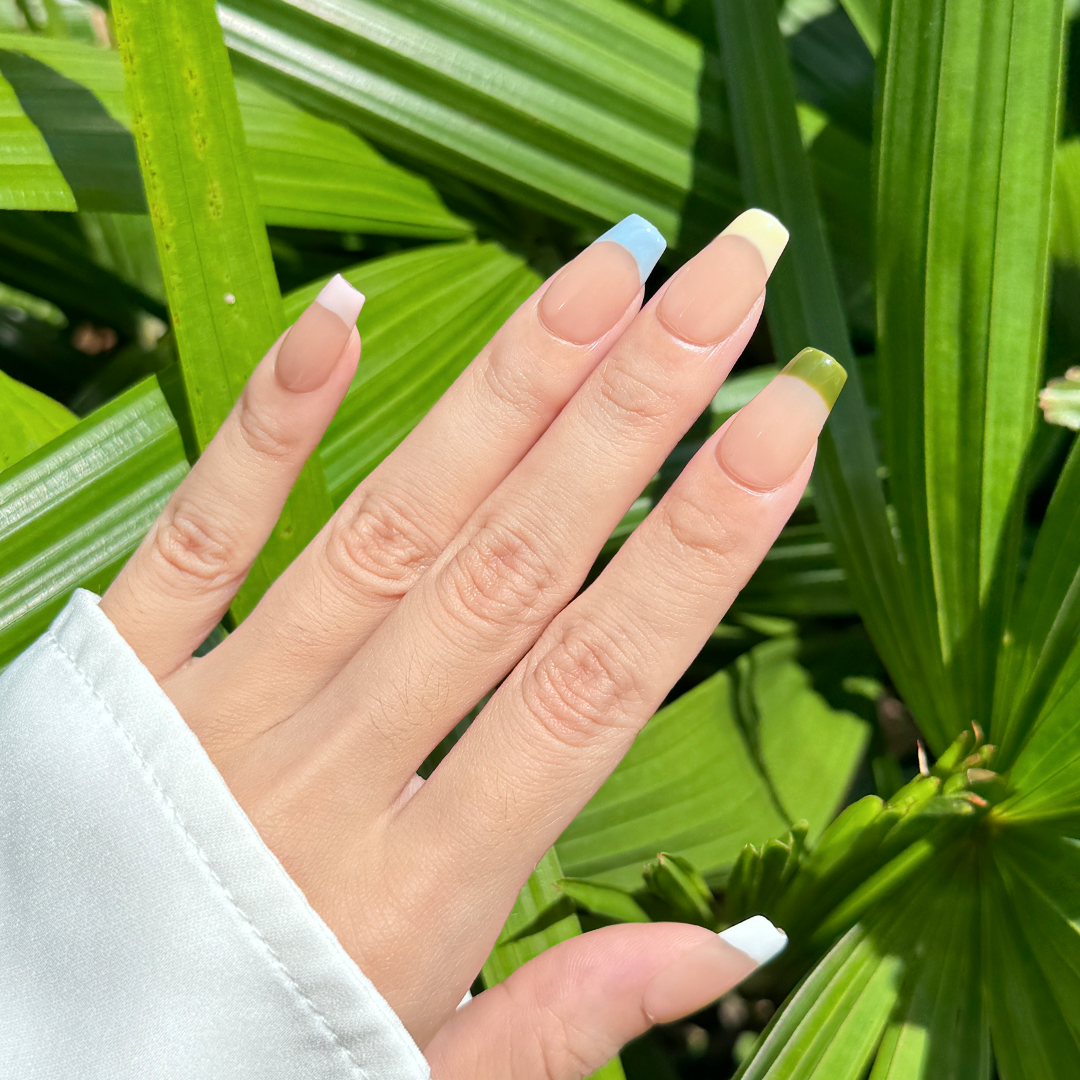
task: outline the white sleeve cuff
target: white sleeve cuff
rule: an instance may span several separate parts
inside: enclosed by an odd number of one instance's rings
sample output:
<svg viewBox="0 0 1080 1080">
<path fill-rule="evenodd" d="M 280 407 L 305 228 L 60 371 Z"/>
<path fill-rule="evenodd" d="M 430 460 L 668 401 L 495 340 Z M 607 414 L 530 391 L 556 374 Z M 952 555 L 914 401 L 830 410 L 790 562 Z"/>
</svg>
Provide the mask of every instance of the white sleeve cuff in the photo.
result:
<svg viewBox="0 0 1080 1080">
<path fill-rule="evenodd" d="M 0 677 L 0 1058 L 3 1074 L 26 1080 L 78 1077 L 82 1080 L 339 1080 L 428 1080 L 427 1062 L 395 1014 L 351 959 L 263 842 L 194 736 L 161 689 L 87 593 L 79 590 L 45 635 Z"/>
</svg>

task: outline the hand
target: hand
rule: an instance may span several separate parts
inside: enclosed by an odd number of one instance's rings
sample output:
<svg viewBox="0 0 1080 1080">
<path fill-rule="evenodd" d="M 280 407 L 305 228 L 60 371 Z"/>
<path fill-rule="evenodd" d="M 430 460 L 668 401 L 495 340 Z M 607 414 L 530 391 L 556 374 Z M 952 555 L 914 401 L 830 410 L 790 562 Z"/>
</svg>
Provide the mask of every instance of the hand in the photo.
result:
<svg viewBox="0 0 1080 1080">
<path fill-rule="evenodd" d="M 805 355 L 712 437 L 596 581 L 575 598 L 595 557 L 622 515 L 712 398 L 757 325 L 767 276 L 787 239 L 782 225 L 751 210 L 679 271 L 641 311 L 642 282 L 664 245 L 642 219 L 629 219 L 550 279 L 518 310 L 408 438 L 358 488 L 240 627 L 204 659 L 191 654 L 223 615 L 354 376 L 361 347 L 354 325 L 360 296 L 336 278 L 260 363 L 229 418 L 101 602 L 104 611 L 177 706 L 267 843 L 427 1054 L 438 1080 L 580 1078 L 647 1027 L 701 1008 L 753 970 L 754 960 L 698 926 L 654 924 L 612 927 L 565 942 L 455 1013 L 532 868 L 613 769 L 741 590 L 797 503 L 811 471 L 818 434 L 844 375 L 838 364 L 821 354 Z M 483 696 L 498 687 L 476 720 L 426 783 L 415 774 L 428 753 Z"/>
</svg>

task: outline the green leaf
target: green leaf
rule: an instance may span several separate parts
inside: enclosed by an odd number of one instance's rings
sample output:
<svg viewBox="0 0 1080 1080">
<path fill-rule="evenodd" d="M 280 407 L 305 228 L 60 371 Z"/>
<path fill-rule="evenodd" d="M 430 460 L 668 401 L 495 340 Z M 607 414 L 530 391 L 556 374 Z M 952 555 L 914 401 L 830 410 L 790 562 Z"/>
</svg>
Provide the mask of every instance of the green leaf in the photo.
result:
<svg viewBox="0 0 1080 1080">
<path fill-rule="evenodd" d="M 563 877 L 557 854 L 552 849 L 544 857 L 523 888 L 489 958 L 485 964 L 481 976 L 486 988 L 502 981 L 519 967 L 552 946 L 580 934 L 581 928 L 577 915 L 572 912 L 529 937 L 519 937 L 520 932 L 541 919 L 545 911 L 560 904 L 565 898 L 558 885 Z M 592 1080 L 625 1080 L 619 1060 L 615 1058 L 592 1076 Z"/>
<path fill-rule="evenodd" d="M 563 878 L 556 882 L 557 887 L 575 902 L 579 907 L 596 914 L 621 922 L 649 922 L 650 918 L 629 892 L 616 886 L 603 884 L 583 879 Z"/>
<path fill-rule="evenodd" d="M 656 860 L 645 865 L 643 872 L 646 892 L 661 901 L 663 905 L 671 910 L 679 921 L 692 922 L 715 929 L 716 919 L 711 891 L 705 880 L 688 859 L 660 852 Z"/>
<path fill-rule="evenodd" d="M 1080 1075 L 1080 851 L 1077 841 L 1026 829 L 1005 832 L 994 847 L 994 872 L 986 874 L 987 887 L 984 901 L 987 963 L 994 976 L 986 981 L 994 1049 L 1001 1080 L 1029 1080 Z"/>
<path fill-rule="evenodd" d="M 78 418 L 58 402 L 0 372 L 0 417 L 4 418 L 0 431 L 0 470 L 5 469 L 76 424 Z"/>
<path fill-rule="evenodd" d="M 1054 155 L 1053 195 L 1050 240 L 1050 253 L 1054 259 L 1080 267 L 1080 138 L 1072 138 L 1057 144 Z"/>
<path fill-rule="evenodd" d="M 161 9 L 145 0 L 117 0 L 112 9 L 126 75 L 134 131 L 175 333 L 195 440 L 202 451 L 228 414 L 260 356 L 285 327 L 285 315 L 263 222 L 259 213 L 229 61 L 211 0 L 198 0 Z M 305 464 L 274 529 L 232 603 L 232 617 L 240 622 L 333 512 L 318 457 Z"/>
<path fill-rule="evenodd" d="M 1061 65 L 1061 0 L 1010 0 L 988 5 L 968 0 L 893 0 L 891 11 L 879 136 L 877 230 L 878 362 L 886 455 L 911 588 L 934 619 L 924 626 L 949 673 L 934 701 L 920 701 L 917 716 L 936 751 L 971 721 L 1011 707 L 1010 694 L 993 693 L 996 656 L 1013 587 L 1025 451 L 1033 429 L 1046 293 L 1050 193 Z"/>
<path fill-rule="evenodd" d="M 3 76 L 3 67 L 0 63 L 0 139 L 4 147 L 4 162 L 0 174 L 0 206 L 5 208 L 68 211 L 76 210 L 76 201 L 70 187 L 56 164 L 40 131 L 26 115 L 11 84 Z"/>
<path fill-rule="evenodd" d="M 780 639 L 757 646 L 735 662 L 741 681 L 749 679 L 751 695 L 740 692 L 740 702 L 748 702 L 742 713 L 752 725 L 750 742 L 789 822 L 807 820 L 811 843 L 835 816 L 866 750 L 870 736 L 869 724 L 850 713 L 834 710 L 813 690 L 809 674 L 794 661 L 800 644 L 793 638 Z"/>
<path fill-rule="evenodd" d="M 650 219 L 673 244 L 679 236 L 684 207 L 708 223 L 709 235 L 739 207 L 722 101 L 712 93 L 699 105 L 699 85 L 713 86 L 717 74 L 700 43 L 653 16 L 615 0 L 422 0 L 405 6 L 388 0 L 312 0 L 299 9 L 262 0 L 237 0 L 219 8 L 227 41 L 240 69 L 349 124 L 399 154 L 590 229 L 637 211 Z"/>
<path fill-rule="evenodd" d="M 0 668 L 7 664 L 41 634 L 77 585 L 102 592 L 141 539 L 188 467 L 177 425 L 154 379 L 149 379 L 83 420 L 78 427 L 0 475 Z M 483 335 L 500 325 L 539 281 L 523 263 L 492 245 L 467 243 L 429 247 L 373 260 L 346 274 L 362 283 L 370 298 L 363 314 L 364 359 L 339 418 L 319 449 L 337 502 L 407 433 L 446 384 L 477 352 Z M 304 291 L 286 298 L 286 308 L 295 315 L 309 299 Z M 173 368 L 161 376 L 167 387 L 179 381 Z M 392 396 L 395 406 L 381 411 L 376 407 Z M 178 387 L 168 400 L 182 406 Z"/>
<path fill-rule="evenodd" d="M 1080 551 L 1076 540 L 1080 535 L 1080 448 L 1074 446 L 1058 479 L 1054 493 L 1040 529 L 1014 615 L 1003 643 L 997 692 L 1003 703 L 995 715 L 993 735 L 1000 746 L 1003 767 L 1010 765 L 1033 730 L 1040 747 L 1025 753 L 1029 772 L 1032 759 L 1061 737 L 1068 737 L 1076 706 L 1067 705 L 1080 679 Z"/>
<path fill-rule="evenodd" d="M 736 1075 L 741 1080 L 860 1080 L 869 1065 L 899 994 L 904 963 L 886 950 L 862 927 L 854 927 L 804 981 L 767 1028 L 751 1056 Z"/>
<path fill-rule="evenodd" d="M 103 591 L 143 537 L 188 468 L 179 431 L 155 379 L 151 377 L 0 475 L 0 667 L 6 666 L 44 630 L 77 586 Z"/>
<path fill-rule="evenodd" d="M 811 343 L 833 354 L 847 369 L 850 376 L 821 439 L 814 480 L 815 504 L 875 645 L 919 718 L 923 701 L 932 702 L 936 671 L 940 666 L 918 632 L 909 592 L 902 587 L 895 546 L 886 511 L 870 418 L 850 343 L 796 115 L 793 84 L 785 47 L 771 6 L 750 0 L 716 0 L 716 11 L 743 187 L 747 201 L 776 213 L 791 231 L 791 240 L 770 281 L 766 312 L 778 356 L 787 358 Z"/>
<path fill-rule="evenodd" d="M 134 145 L 120 57 L 115 53 L 72 41 L 0 33 L 0 73 L 9 72 L 17 96 L 7 99 L 0 81 L 0 123 L 7 123 L 25 149 L 0 165 L 0 206 L 33 209 L 89 210 L 145 212 L 146 208 Z M 429 183 L 388 162 L 353 131 L 312 115 L 256 84 L 239 79 L 236 88 L 258 198 L 267 224 L 433 238 L 454 238 L 470 234 L 472 226 L 447 210 Z M 46 169 L 41 153 L 51 165 L 38 185 L 22 187 L 28 165 Z"/>
</svg>

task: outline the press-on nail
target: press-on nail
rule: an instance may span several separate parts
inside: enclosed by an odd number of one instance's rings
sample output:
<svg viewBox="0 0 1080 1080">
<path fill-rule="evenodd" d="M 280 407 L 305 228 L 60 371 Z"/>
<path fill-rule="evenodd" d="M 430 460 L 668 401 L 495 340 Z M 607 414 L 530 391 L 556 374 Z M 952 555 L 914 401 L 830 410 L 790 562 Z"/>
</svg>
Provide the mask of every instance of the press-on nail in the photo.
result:
<svg viewBox="0 0 1080 1080">
<path fill-rule="evenodd" d="M 810 452 L 846 379 L 846 372 L 837 361 L 818 350 L 803 350 L 747 405 L 734 417 L 720 439 L 716 452 L 719 463 L 733 478 L 749 487 L 766 490 L 780 486 L 792 476 Z"/>
<path fill-rule="evenodd" d="M 541 322 L 558 337 L 579 344 L 585 344 L 597 340 L 614 327 L 641 290 L 643 282 L 666 246 L 662 236 L 648 221 L 632 214 L 602 236 L 560 271 L 540 299 L 538 310 Z"/>
<path fill-rule="evenodd" d="M 316 302 L 339 316 L 343 322 L 350 326 L 354 326 L 366 300 L 365 295 L 354 287 L 340 274 L 335 274 L 316 296 Z"/>
<path fill-rule="evenodd" d="M 633 256 L 638 266 L 640 283 L 643 285 L 667 247 L 666 241 L 660 232 L 645 218 L 637 214 L 631 214 L 596 239 L 595 244 L 610 241 L 621 245 Z"/>
<path fill-rule="evenodd" d="M 763 210 L 754 208 L 743 212 L 724 229 L 721 235 L 736 235 L 741 236 L 753 243 L 760 253 L 769 276 L 772 272 L 789 239 L 788 230 L 775 216 Z"/>
<path fill-rule="evenodd" d="M 275 376 L 284 387 L 295 392 L 310 392 L 325 384 L 343 351 L 366 298 L 340 275 L 335 275 L 325 286 L 288 332 L 279 349 L 275 365 Z"/>
<path fill-rule="evenodd" d="M 762 211 L 748 211 L 738 218 L 674 276 L 657 306 L 657 318 L 672 333 L 694 344 L 709 345 L 726 340 L 746 318 L 763 289 L 787 238 L 787 232 L 776 219 Z"/>
<path fill-rule="evenodd" d="M 730 927 L 719 934 L 720 938 L 747 955 L 759 965 L 763 965 L 781 952 L 787 946 L 787 935 L 763 915 L 756 915 Z"/>
</svg>

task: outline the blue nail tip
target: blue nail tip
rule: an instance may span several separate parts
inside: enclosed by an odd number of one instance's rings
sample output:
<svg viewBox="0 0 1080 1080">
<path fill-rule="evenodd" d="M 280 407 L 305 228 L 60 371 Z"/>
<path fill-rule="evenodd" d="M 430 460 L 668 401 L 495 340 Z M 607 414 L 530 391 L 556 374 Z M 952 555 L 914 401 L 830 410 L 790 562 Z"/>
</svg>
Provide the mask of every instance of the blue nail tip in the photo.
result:
<svg viewBox="0 0 1080 1080">
<path fill-rule="evenodd" d="M 650 222 L 638 214 L 631 214 L 604 233 L 593 242 L 612 241 L 620 244 L 634 257 L 638 265 L 641 283 L 644 283 L 667 247 L 666 240 Z"/>
</svg>

